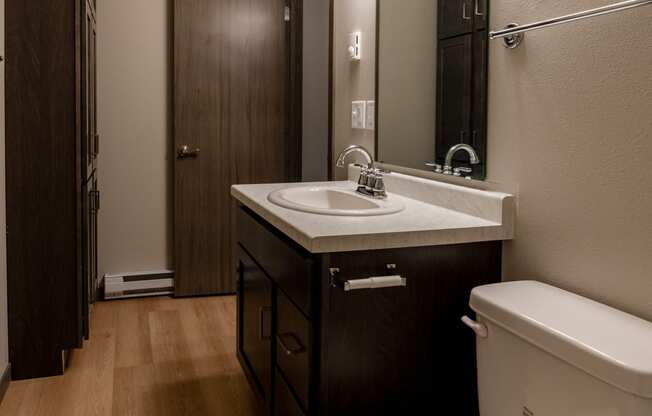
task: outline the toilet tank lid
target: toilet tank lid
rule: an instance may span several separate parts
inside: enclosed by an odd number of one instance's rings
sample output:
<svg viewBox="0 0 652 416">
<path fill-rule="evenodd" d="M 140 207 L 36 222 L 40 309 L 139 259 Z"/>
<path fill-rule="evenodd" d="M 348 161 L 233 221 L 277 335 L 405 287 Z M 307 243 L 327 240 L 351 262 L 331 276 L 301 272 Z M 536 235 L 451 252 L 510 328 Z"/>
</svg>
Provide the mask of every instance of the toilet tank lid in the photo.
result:
<svg viewBox="0 0 652 416">
<path fill-rule="evenodd" d="M 545 351 L 613 386 L 640 397 L 652 398 L 652 323 L 578 295 L 539 282 L 529 281 L 518 281 L 477 287 L 471 292 L 470 306 L 480 316 L 509 331 Z"/>
</svg>

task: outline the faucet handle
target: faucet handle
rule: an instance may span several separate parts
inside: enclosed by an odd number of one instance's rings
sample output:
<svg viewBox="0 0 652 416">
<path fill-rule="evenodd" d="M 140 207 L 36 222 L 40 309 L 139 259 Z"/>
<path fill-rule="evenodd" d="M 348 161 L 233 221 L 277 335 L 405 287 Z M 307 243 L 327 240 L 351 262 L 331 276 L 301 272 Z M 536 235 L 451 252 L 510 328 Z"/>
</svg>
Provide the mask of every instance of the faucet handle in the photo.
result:
<svg viewBox="0 0 652 416">
<path fill-rule="evenodd" d="M 435 162 L 425 162 L 425 166 L 434 168 L 434 172 L 437 173 L 443 173 L 443 169 L 442 165 L 438 164 Z"/>
<path fill-rule="evenodd" d="M 368 178 L 369 174 L 369 169 L 367 168 L 362 168 L 358 179 L 358 185 L 363 186 L 363 187 L 367 185 Z"/>
<path fill-rule="evenodd" d="M 469 174 L 473 172 L 473 169 L 468 167 L 458 167 L 453 169 L 453 175 L 458 177 L 462 176 L 462 172 L 463 173 Z"/>
</svg>

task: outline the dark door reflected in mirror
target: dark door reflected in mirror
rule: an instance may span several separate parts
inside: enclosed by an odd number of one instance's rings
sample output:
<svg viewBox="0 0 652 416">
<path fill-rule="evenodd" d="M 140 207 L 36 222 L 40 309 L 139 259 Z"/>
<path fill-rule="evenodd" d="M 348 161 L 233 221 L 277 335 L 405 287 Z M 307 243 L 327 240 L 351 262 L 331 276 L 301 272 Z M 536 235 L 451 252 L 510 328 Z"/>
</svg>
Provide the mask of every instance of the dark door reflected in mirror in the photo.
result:
<svg viewBox="0 0 652 416">
<path fill-rule="evenodd" d="M 392 165 L 484 180 L 486 175 L 487 61 L 488 36 L 487 29 L 489 0 L 377 0 L 377 119 L 376 142 L 377 160 Z"/>
</svg>

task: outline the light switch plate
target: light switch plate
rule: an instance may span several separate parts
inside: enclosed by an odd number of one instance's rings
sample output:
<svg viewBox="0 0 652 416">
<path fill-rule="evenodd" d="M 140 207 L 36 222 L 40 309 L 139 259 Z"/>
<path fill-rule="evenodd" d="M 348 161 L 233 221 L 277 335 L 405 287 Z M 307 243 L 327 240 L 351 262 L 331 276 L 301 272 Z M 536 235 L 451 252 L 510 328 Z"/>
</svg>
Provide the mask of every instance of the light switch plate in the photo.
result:
<svg viewBox="0 0 652 416">
<path fill-rule="evenodd" d="M 354 129 L 364 129 L 365 127 L 366 105 L 366 101 L 352 101 L 351 118 L 351 127 Z"/>
<path fill-rule="evenodd" d="M 376 115 L 375 106 L 375 100 L 366 101 L 365 118 L 365 128 L 369 130 L 375 130 L 376 125 L 375 120 Z"/>
</svg>

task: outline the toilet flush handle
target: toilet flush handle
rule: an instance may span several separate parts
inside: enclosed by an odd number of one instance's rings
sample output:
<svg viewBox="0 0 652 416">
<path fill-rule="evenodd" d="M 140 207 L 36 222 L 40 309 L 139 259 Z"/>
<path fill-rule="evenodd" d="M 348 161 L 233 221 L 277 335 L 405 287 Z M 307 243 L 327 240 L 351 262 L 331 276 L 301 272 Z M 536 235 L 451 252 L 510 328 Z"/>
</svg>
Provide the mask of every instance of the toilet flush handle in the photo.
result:
<svg viewBox="0 0 652 416">
<path fill-rule="evenodd" d="M 463 316 L 461 319 L 463 323 L 469 327 L 475 332 L 478 337 L 483 338 L 487 338 L 488 336 L 488 331 L 487 327 L 483 324 L 475 321 L 470 318 L 467 316 Z"/>
</svg>

